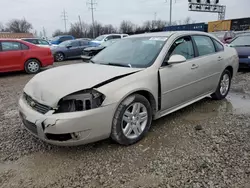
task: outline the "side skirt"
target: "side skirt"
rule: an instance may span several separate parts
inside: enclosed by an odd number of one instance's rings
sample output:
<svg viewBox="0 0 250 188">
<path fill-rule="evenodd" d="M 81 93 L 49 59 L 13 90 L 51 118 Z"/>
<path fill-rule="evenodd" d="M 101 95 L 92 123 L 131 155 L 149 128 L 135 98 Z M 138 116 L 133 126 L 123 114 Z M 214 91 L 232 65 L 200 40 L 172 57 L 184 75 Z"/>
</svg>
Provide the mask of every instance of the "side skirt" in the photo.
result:
<svg viewBox="0 0 250 188">
<path fill-rule="evenodd" d="M 188 101 L 190 102 L 184 103 L 182 104 L 171 108 L 163 111 L 159 111 L 155 114 L 154 119 L 155 120 L 167 115 L 174 112 L 179 110 L 192 104 L 198 101 L 199 101 L 204 98 L 209 97 L 210 97 L 210 95 L 214 92 L 210 92 L 212 93 L 209 93 L 205 95 L 203 95 L 199 97 L 194 100 Z"/>
</svg>

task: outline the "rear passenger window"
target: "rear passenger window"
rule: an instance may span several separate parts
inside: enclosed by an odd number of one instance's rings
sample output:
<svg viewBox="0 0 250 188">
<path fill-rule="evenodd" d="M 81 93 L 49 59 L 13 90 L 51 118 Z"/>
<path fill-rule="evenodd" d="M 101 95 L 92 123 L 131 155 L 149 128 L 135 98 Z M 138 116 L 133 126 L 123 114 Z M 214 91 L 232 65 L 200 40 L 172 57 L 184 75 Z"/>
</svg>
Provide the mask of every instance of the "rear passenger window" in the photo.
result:
<svg viewBox="0 0 250 188">
<path fill-rule="evenodd" d="M 21 44 L 22 51 L 23 50 L 28 50 L 30 48 L 24 44 Z"/>
<path fill-rule="evenodd" d="M 216 52 L 215 49 L 213 42 L 210 37 L 204 36 L 193 36 L 193 38 L 196 44 L 198 50 L 199 56 L 202 56 L 211 54 Z"/>
<path fill-rule="evenodd" d="M 213 39 L 215 46 L 217 52 L 224 51 L 224 46 L 216 40 Z"/>
<path fill-rule="evenodd" d="M 122 37 L 119 35 L 115 35 L 114 34 L 113 39 L 120 39 Z"/>
</svg>

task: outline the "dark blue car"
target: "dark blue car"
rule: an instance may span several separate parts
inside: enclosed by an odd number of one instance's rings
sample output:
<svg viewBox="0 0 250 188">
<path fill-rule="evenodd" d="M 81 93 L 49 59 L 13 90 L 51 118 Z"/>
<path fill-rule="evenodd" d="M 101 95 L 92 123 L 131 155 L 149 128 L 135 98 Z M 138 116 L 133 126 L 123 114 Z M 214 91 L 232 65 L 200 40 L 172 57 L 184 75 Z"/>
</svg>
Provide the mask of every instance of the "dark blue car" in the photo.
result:
<svg viewBox="0 0 250 188">
<path fill-rule="evenodd" d="M 69 40 L 61 43 L 57 46 L 50 47 L 55 60 L 56 61 L 58 62 L 63 61 L 66 59 L 80 58 L 82 54 L 82 51 L 87 47 L 89 47 L 90 40 L 77 39 L 75 40 Z"/>
<path fill-rule="evenodd" d="M 239 57 L 239 67 L 242 68 L 250 68 L 250 34 L 243 34 L 238 36 L 231 41 L 230 46 L 235 48 L 237 50 Z"/>
</svg>

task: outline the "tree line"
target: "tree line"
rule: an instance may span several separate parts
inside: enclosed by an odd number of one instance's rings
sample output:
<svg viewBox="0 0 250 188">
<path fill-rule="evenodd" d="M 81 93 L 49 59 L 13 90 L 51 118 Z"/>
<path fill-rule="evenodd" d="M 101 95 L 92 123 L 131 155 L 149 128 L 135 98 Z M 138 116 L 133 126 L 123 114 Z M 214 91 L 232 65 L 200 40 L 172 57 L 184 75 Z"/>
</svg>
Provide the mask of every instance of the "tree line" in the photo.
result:
<svg viewBox="0 0 250 188">
<path fill-rule="evenodd" d="M 103 34 L 120 33 L 125 33 L 130 35 L 132 34 L 136 34 L 148 32 L 162 31 L 165 27 L 170 25 L 168 21 L 160 20 L 161 19 L 157 20 L 150 20 L 146 21 L 140 25 L 132 23 L 131 21 L 127 20 L 122 21 L 119 26 L 120 27 L 116 27 L 111 24 L 105 24 L 107 25 L 97 22 L 95 22 L 94 26 L 92 24 L 88 24 L 84 22 L 79 22 L 79 21 L 71 24 L 69 29 L 67 32 L 61 31 L 63 30 L 58 29 L 53 32 L 53 36 L 56 36 L 66 34 L 72 35 L 77 38 L 93 38 L 93 27 L 94 31 L 95 37 Z M 13 19 L 8 22 L 8 23 L 4 25 L 0 23 L 0 32 L 26 33 L 32 32 L 33 27 L 32 24 L 25 19 Z M 189 17 L 186 18 L 186 19 L 179 21 L 172 22 L 171 25 L 176 25 L 187 24 L 196 23 Z M 37 32 L 35 30 L 34 35 L 37 35 Z"/>
</svg>

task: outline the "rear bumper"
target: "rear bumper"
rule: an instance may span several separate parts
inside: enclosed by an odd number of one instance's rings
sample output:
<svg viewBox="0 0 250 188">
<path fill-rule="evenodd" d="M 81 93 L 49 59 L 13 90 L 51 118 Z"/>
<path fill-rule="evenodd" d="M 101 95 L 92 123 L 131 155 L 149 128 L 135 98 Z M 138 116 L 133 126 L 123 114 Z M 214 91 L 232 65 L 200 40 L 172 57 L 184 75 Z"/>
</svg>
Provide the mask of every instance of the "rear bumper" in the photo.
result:
<svg viewBox="0 0 250 188">
<path fill-rule="evenodd" d="M 42 67 L 46 67 L 52 65 L 53 65 L 54 61 L 54 57 L 52 56 L 47 56 L 49 57 L 44 57 L 41 61 L 41 65 Z"/>
</svg>

